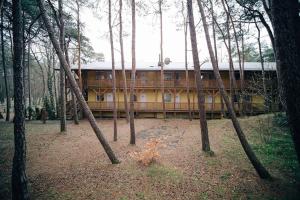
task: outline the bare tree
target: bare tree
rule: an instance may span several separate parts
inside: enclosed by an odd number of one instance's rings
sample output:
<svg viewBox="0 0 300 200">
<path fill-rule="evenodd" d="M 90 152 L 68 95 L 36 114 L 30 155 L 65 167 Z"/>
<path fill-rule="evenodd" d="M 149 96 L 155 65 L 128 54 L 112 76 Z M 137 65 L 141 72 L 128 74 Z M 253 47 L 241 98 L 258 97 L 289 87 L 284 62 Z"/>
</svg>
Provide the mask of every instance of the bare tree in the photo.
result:
<svg viewBox="0 0 300 200">
<path fill-rule="evenodd" d="M 11 105 L 10 100 L 9 86 L 7 74 L 6 67 L 6 60 L 5 51 L 4 34 L 4 27 L 3 23 L 4 21 L 3 12 L 1 12 L 1 45 L 2 59 L 2 63 L 4 74 L 5 89 L 6 99 L 6 121 L 10 121 L 10 109 Z"/>
<path fill-rule="evenodd" d="M 136 67 L 135 47 L 136 37 L 136 26 L 135 7 L 135 0 L 131 0 L 132 16 L 132 67 L 131 74 L 130 93 L 130 144 L 136 144 L 135 130 L 134 119 L 134 91 L 135 85 Z"/>
<path fill-rule="evenodd" d="M 216 61 L 217 67 L 219 68 L 218 54 L 217 47 L 216 32 L 215 28 L 216 28 L 215 22 L 214 5 L 212 1 L 213 0 L 210 0 L 211 10 L 212 24 L 213 38 L 214 46 L 214 50 Z M 224 98 L 220 98 L 221 104 L 221 111 L 222 117 L 225 116 L 224 106 L 223 99 Z"/>
<path fill-rule="evenodd" d="M 114 141 L 117 141 L 117 116 L 116 99 L 116 82 L 115 65 L 114 50 L 113 35 L 112 26 L 111 11 L 112 13 L 111 4 L 111 0 L 108 1 L 109 11 L 109 24 L 110 42 L 111 50 L 112 68 L 112 77 L 113 85 L 112 83 L 113 97 L 113 110 L 114 128 Z"/>
<path fill-rule="evenodd" d="M 206 38 L 207 45 L 209 52 L 214 72 L 215 77 L 223 99 L 227 107 L 228 111 L 229 114 L 239 139 L 243 148 L 245 152 L 252 164 L 255 169 L 261 178 L 270 178 L 270 174 L 269 173 L 260 162 L 256 156 L 248 142 L 244 133 L 237 118 L 231 103 L 230 102 L 228 97 L 222 80 L 217 66 L 216 61 L 211 42 L 207 23 L 206 18 L 201 0 L 197 0 L 201 16 Z"/>
<path fill-rule="evenodd" d="M 206 152 L 210 151 L 210 147 L 208 134 L 208 130 L 206 118 L 205 103 L 205 96 L 203 88 L 203 84 L 201 78 L 200 61 L 199 63 L 198 51 L 196 33 L 194 21 L 193 11 L 192 4 L 192 0 L 187 0 L 187 7 L 189 20 L 190 34 L 193 58 L 195 75 L 196 75 L 196 83 L 197 89 L 198 105 L 200 121 L 201 134 L 202 138 L 202 150 Z"/>
<path fill-rule="evenodd" d="M 130 116 L 129 115 L 128 104 L 127 95 L 128 97 L 127 90 L 127 83 L 125 67 L 124 53 L 123 40 L 123 22 L 122 18 L 123 2 L 122 0 L 119 0 L 119 8 L 120 6 L 119 15 L 119 39 L 120 43 L 121 59 L 122 71 L 123 83 L 124 101 L 127 124 L 129 121 Z"/>
<path fill-rule="evenodd" d="M 18 200 L 21 199 L 29 199 L 29 193 L 27 185 L 26 166 L 26 149 L 25 126 L 25 110 L 23 98 L 24 98 L 23 77 L 24 79 L 22 58 L 23 54 L 22 21 L 22 17 L 21 13 L 22 7 L 21 0 L 13 0 L 12 3 L 13 29 L 13 48 L 14 52 L 13 63 L 14 97 L 14 108 L 15 112 L 14 123 L 14 144 L 15 144 L 13 161 L 12 168 L 12 174 L 11 178 L 12 186 L 12 199 Z"/>
<path fill-rule="evenodd" d="M 161 87 L 162 97 L 163 115 L 165 120 L 166 118 L 165 101 L 165 96 L 164 98 L 165 91 L 164 93 L 165 88 L 164 83 L 164 67 L 163 50 L 163 21 L 162 8 L 163 0 L 159 0 L 158 2 L 159 6 L 160 25 L 160 59 L 159 63 L 161 68 Z"/>
<path fill-rule="evenodd" d="M 78 115 L 77 110 L 77 103 L 76 98 L 73 91 L 71 89 L 71 98 L 73 110 L 73 119 L 75 124 L 78 125 L 79 123 Z M 69 44 L 65 42 L 65 54 L 66 60 L 69 66 L 70 66 L 69 53 L 68 54 L 69 50 L 68 52 L 69 46 Z M 75 74 L 74 72 L 74 76 L 75 78 Z"/>
<path fill-rule="evenodd" d="M 81 38 L 80 21 L 80 4 L 79 0 L 76 0 L 76 4 L 77 8 L 76 10 L 77 18 L 76 24 L 77 22 L 77 38 L 78 50 L 77 48 L 78 52 L 78 72 L 79 82 L 79 86 L 82 92 L 83 87 L 82 84 L 82 80 L 81 63 Z"/>
<path fill-rule="evenodd" d="M 189 78 L 188 63 L 187 59 L 188 55 L 188 48 L 187 50 L 188 44 L 187 37 L 188 29 L 187 12 L 185 11 L 185 7 L 186 7 L 183 1 L 182 2 L 182 11 L 181 9 L 183 20 L 184 30 L 185 48 L 185 69 L 186 87 L 187 98 L 188 104 L 189 119 L 191 122 L 192 118 L 191 108 L 190 101 L 190 93 Z"/>
<path fill-rule="evenodd" d="M 113 164 L 117 164 L 120 162 L 115 155 L 107 141 L 103 135 L 102 132 L 97 125 L 97 123 L 92 113 L 81 92 L 81 91 L 74 78 L 69 67 L 62 50 L 61 49 L 58 42 L 55 38 L 55 36 L 53 28 L 50 24 L 48 17 L 47 17 L 45 8 L 43 0 L 37 0 L 38 5 L 43 19 L 43 21 L 49 36 L 57 54 L 60 61 L 63 65 L 62 65 L 70 82 L 71 89 L 72 89 L 75 94 L 77 99 L 81 105 L 82 108 L 86 116 L 98 139 L 102 145 L 109 158 Z"/>
<path fill-rule="evenodd" d="M 262 70 L 262 80 L 264 97 L 265 103 L 264 101 L 265 107 L 265 111 L 268 111 L 267 107 L 268 109 L 267 102 L 268 102 L 267 97 L 267 92 L 265 76 L 264 59 L 263 57 L 261 43 L 261 32 L 257 22 L 255 18 L 254 17 L 255 25 L 257 29 L 258 34 L 257 39 L 259 49 L 259 53 L 260 59 Z"/>
<path fill-rule="evenodd" d="M 60 65 L 60 130 L 61 132 L 65 132 L 67 128 L 66 125 L 66 105 L 65 86 L 65 72 L 62 65 L 64 64 L 60 63 L 61 67 Z M 59 14 L 59 37 L 60 47 L 64 53 L 64 35 L 65 37 L 64 28 L 63 9 L 63 0 L 58 0 Z"/>
</svg>

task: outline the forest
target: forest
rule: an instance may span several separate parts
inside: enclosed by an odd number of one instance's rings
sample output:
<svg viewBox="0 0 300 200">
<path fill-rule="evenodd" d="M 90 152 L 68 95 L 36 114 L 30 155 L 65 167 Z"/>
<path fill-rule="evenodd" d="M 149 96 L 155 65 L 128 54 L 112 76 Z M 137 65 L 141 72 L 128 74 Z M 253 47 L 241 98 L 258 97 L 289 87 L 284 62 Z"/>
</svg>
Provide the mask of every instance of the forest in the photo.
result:
<svg viewBox="0 0 300 200">
<path fill-rule="evenodd" d="M 299 199 L 300 192 L 300 2 L 296 0 L 148 0 L 0 0 L 0 199 L 195 199 Z"/>
</svg>

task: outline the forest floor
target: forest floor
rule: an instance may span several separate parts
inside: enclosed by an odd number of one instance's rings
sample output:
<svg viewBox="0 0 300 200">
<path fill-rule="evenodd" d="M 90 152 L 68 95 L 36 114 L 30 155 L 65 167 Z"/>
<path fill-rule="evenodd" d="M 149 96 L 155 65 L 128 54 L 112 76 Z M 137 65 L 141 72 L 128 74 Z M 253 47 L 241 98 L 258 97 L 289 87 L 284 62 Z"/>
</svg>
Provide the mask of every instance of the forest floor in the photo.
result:
<svg viewBox="0 0 300 200">
<path fill-rule="evenodd" d="M 143 199 L 272 199 L 299 199 L 300 193 L 296 188 L 300 188 L 300 172 L 290 135 L 286 129 L 277 127 L 271 123 L 273 117 L 269 115 L 241 118 L 240 120 L 248 139 L 259 158 L 273 176 L 273 180 L 264 180 L 260 179 L 245 155 L 229 119 L 209 120 L 208 124 L 211 147 L 215 155 L 201 152 L 201 140 L 198 120 L 174 119 L 161 120 L 157 119 L 135 119 L 137 142 L 136 146 L 129 145 L 129 124 L 124 120 L 118 120 L 118 141 L 113 143 L 113 120 L 98 120 L 99 125 L 118 157 L 122 162 L 117 165 L 112 165 L 87 121 L 81 121 L 79 125 L 74 125 L 69 120 L 67 133 L 60 134 L 58 121 L 48 121 L 46 126 L 39 121 L 26 122 L 27 156 L 27 174 L 29 182 L 29 188 L 32 199 L 52 200 L 63 199 L 101 199 L 106 200 L 115 199 L 120 200 Z M 13 152 L 13 124 L 0 121 L 0 199 L 10 199 L 10 177 Z M 145 151 L 145 144 L 154 138 L 159 139 L 161 143 L 158 151 L 160 156 L 156 163 L 143 167 L 131 154 L 135 152 Z"/>
</svg>

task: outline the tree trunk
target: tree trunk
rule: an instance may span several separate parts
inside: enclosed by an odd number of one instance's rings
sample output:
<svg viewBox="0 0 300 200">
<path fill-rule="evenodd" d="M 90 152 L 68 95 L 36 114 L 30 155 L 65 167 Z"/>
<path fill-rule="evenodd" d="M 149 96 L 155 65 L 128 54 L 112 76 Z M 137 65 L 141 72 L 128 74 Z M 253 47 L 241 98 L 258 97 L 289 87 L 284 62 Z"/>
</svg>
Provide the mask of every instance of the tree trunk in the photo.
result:
<svg viewBox="0 0 300 200">
<path fill-rule="evenodd" d="M 65 87 L 65 73 L 61 62 L 60 65 L 60 130 L 61 132 L 65 132 L 67 130 L 66 123 L 66 106 Z M 62 52 L 64 52 L 64 28 L 63 9 L 63 0 L 58 0 L 59 12 L 59 19 L 60 23 L 59 32 L 59 41 Z"/>
<path fill-rule="evenodd" d="M 5 50 L 4 35 L 3 24 L 4 20 L 3 13 L 1 13 L 1 45 L 2 57 L 2 61 L 4 76 L 5 87 L 6 101 L 6 121 L 10 121 L 10 106 L 11 108 L 10 99 L 9 86 L 6 68 L 6 61 Z"/>
<path fill-rule="evenodd" d="M 40 62 L 33 51 L 31 49 L 32 53 L 32 54 L 36 61 L 41 71 L 42 78 L 43 88 L 43 100 L 45 96 L 46 87 L 45 80 L 45 76 L 43 68 Z"/>
<path fill-rule="evenodd" d="M 22 7 L 20 0 L 13 0 L 12 3 L 13 29 L 14 52 L 13 65 L 14 94 L 14 108 L 15 112 L 14 123 L 14 154 L 12 168 L 12 175 L 11 179 L 12 185 L 12 199 L 17 200 L 22 199 L 29 199 L 29 194 L 27 186 L 26 165 L 26 148 L 25 127 L 24 102 L 23 73 L 23 67 L 24 67 L 22 62 L 23 50 L 22 25 L 22 17 L 21 13 Z"/>
<path fill-rule="evenodd" d="M 82 84 L 82 80 L 81 63 L 81 39 L 80 22 L 80 9 L 79 0 L 76 0 L 77 10 L 77 35 L 78 39 L 77 37 L 78 47 L 78 72 L 79 82 L 79 86 L 82 92 L 83 87 Z"/>
<path fill-rule="evenodd" d="M 119 0 L 119 4 L 120 8 L 119 13 L 119 28 L 120 26 L 119 35 L 120 44 L 121 58 L 122 71 L 123 83 L 124 101 L 126 117 L 127 123 L 128 123 L 130 118 L 129 114 L 127 96 L 128 96 L 127 91 L 127 84 L 126 75 L 125 66 L 124 55 L 123 38 L 123 22 L 122 17 L 123 1 L 121 0 Z"/>
<path fill-rule="evenodd" d="M 28 92 L 29 106 L 28 115 L 28 119 L 31 120 L 32 116 L 32 109 L 31 111 L 32 107 L 31 94 L 31 82 L 30 65 L 30 50 L 31 46 L 30 35 L 30 30 L 29 28 L 28 37 L 28 47 L 27 51 L 28 49 L 27 58 L 27 65 L 28 81 Z"/>
<path fill-rule="evenodd" d="M 182 13 L 184 26 L 184 30 L 185 46 L 185 71 L 186 85 L 186 89 L 188 105 L 189 120 L 192 121 L 192 117 L 190 101 L 190 93 L 189 78 L 188 63 L 187 58 L 188 60 L 188 49 L 187 51 L 188 45 L 187 34 L 188 30 L 187 13 L 184 8 L 185 8 L 184 2 L 182 0 Z"/>
<path fill-rule="evenodd" d="M 270 178 L 270 174 L 268 172 L 263 166 L 258 159 L 255 154 L 252 150 L 242 130 L 238 120 L 232 106 L 226 93 L 224 85 L 220 75 L 219 70 L 217 67 L 216 61 L 213 50 L 209 34 L 208 27 L 206 20 L 206 18 L 203 7 L 201 1 L 202 0 L 197 0 L 201 16 L 206 38 L 208 50 L 209 50 L 210 58 L 212 63 L 215 76 L 219 88 L 228 110 L 229 115 L 232 120 L 233 125 L 235 129 L 242 146 L 246 154 L 257 172 L 261 178 Z"/>
<path fill-rule="evenodd" d="M 115 164 L 119 163 L 119 161 L 112 150 L 102 133 L 98 126 L 96 121 L 83 96 L 75 80 L 67 63 L 64 55 L 63 52 L 60 47 L 58 42 L 55 38 L 54 31 L 50 24 L 48 17 L 46 15 L 46 11 L 44 5 L 44 1 L 42 0 L 37 0 L 37 1 L 43 20 L 45 26 L 49 36 L 55 49 L 60 61 L 61 62 L 63 67 L 70 82 L 71 89 L 72 89 L 76 96 L 81 106 L 95 133 L 112 163 Z"/>
<path fill-rule="evenodd" d="M 22 67 L 23 73 L 23 80 L 24 96 L 23 100 L 24 102 L 25 118 L 26 120 L 27 113 L 27 109 L 26 111 L 27 107 L 26 94 L 26 69 L 25 65 L 26 65 L 25 61 L 26 53 L 26 46 L 25 29 L 25 15 L 23 10 L 22 12 L 22 37 L 23 41 L 22 43 L 23 45 L 22 52 L 23 50 L 22 55 L 22 61 L 23 69 Z"/>
<path fill-rule="evenodd" d="M 210 0 L 211 9 L 212 21 L 213 38 L 214 46 L 214 53 L 216 60 L 217 68 L 219 68 L 218 58 L 217 43 L 216 37 L 215 22 L 214 6 L 212 0 Z M 222 119 L 225 115 L 223 100 L 222 96 L 220 95 L 221 111 L 221 117 Z"/>
<path fill-rule="evenodd" d="M 259 53 L 260 59 L 262 70 L 262 78 L 263 88 L 264 100 L 265 112 L 268 112 L 268 102 L 267 91 L 265 77 L 265 76 L 264 59 L 262 54 L 261 41 L 261 37 L 260 28 L 258 26 L 256 19 L 254 18 L 256 28 L 257 28 L 258 33 L 257 42 L 258 40 Z"/>
<path fill-rule="evenodd" d="M 112 68 L 112 77 L 113 85 L 112 83 L 113 97 L 113 110 L 114 128 L 114 137 L 113 135 L 114 141 L 117 141 L 117 116 L 116 99 L 116 81 L 115 66 L 114 51 L 113 34 L 112 27 L 111 12 L 111 0 L 108 1 L 109 9 L 109 26 L 110 40 L 111 50 Z"/>
<path fill-rule="evenodd" d="M 136 54 L 135 50 L 136 30 L 135 8 L 135 0 L 131 0 L 132 14 L 132 67 L 131 74 L 130 93 L 130 144 L 131 144 L 135 145 L 136 143 L 135 131 L 134 116 L 134 96 L 135 90 L 134 92 L 135 86 L 136 67 Z"/>
<path fill-rule="evenodd" d="M 73 112 L 73 119 L 75 124 L 78 125 L 79 123 L 77 109 L 77 104 L 75 96 L 73 91 L 71 89 L 71 93 Z M 69 55 L 68 50 L 69 46 L 65 41 L 65 54 L 66 60 L 69 66 L 70 66 Z M 75 75 L 74 76 L 75 78 Z"/>
<path fill-rule="evenodd" d="M 205 103 L 205 96 L 203 88 L 203 84 L 201 78 L 200 64 L 198 55 L 198 51 L 196 35 L 193 12 L 192 4 L 192 0 L 187 0 L 187 6 L 189 19 L 190 35 L 192 50 L 193 59 L 194 65 L 194 71 L 196 75 L 196 83 L 197 89 L 198 105 L 200 121 L 201 134 L 202 138 L 202 150 L 206 152 L 210 151 L 210 146 L 208 134 L 208 130 L 206 118 Z"/>
<path fill-rule="evenodd" d="M 283 1 L 277 0 L 271 0 L 271 6 L 272 22 L 274 30 L 275 37 L 276 59 L 279 64 L 280 68 L 280 79 L 282 83 L 284 94 L 286 98 L 287 108 L 287 113 L 295 146 L 296 151 L 298 156 L 298 160 L 300 164 L 300 104 L 299 106 L 300 98 L 300 68 L 299 70 L 300 63 L 300 30 L 299 5 L 298 0 Z"/>
<path fill-rule="evenodd" d="M 162 97 L 163 115 L 164 119 L 166 119 L 165 101 L 164 95 L 165 97 L 165 91 L 164 93 L 165 88 L 164 83 L 165 83 L 164 76 L 164 67 L 163 50 L 163 23 L 162 10 L 162 6 L 163 0 L 159 0 L 158 3 L 159 3 L 159 7 L 160 23 L 160 61 L 159 61 L 161 69 L 161 87 Z"/>
</svg>

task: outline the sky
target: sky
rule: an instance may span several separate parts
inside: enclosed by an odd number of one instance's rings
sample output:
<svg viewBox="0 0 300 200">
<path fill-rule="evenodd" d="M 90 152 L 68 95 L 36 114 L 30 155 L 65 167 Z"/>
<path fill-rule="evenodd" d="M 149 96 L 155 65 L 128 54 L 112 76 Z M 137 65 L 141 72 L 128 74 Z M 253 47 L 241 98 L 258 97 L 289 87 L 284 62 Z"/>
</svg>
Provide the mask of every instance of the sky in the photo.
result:
<svg viewBox="0 0 300 200">
<path fill-rule="evenodd" d="M 136 56 L 137 62 L 141 61 L 158 62 L 158 59 L 160 51 L 160 41 L 159 18 L 153 14 L 152 15 L 142 16 L 136 15 Z M 184 62 L 184 33 L 182 28 L 178 28 L 178 24 L 182 21 L 180 10 L 172 5 L 171 7 L 163 12 L 163 38 L 164 58 L 168 57 L 173 62 Z M 89 8 L 84 8 L 81 13 L 81 19 L 85 26 L 84 31 L 85 35 L 89 38 L 94 49 L 98 53 L 104 53 L 106 61 L 111 61 L 111 57 L 110 44 L 108 34 L 108 20 L 106 12 L 102 12 L 102 18 L 100 21 L 96 16 L 94 11 Z M 124 11 L 123 14 L 125 19 L 124 20 L 124 28 L 127 36 L 124 37 L 124 44 L 125 60 L 131 62 L 131 16 L 129 11 Z M 200 61 L 209 58 L 205 38 L 202 30 L 197 36 Z M 114 26 L 114 37 L 115 57 L 116 61 L 120 61 L 120 47 L 118 37 L 118 26 Z M 226 50 L 223 45 L 218 45 L 219 57 L 222 58 L 222 61 L 226 61 Z M 199 23 L 199 17 L 196 9 L 194 7 L 195 23 Z M 268 42 L 268 36 L 264 30 L 262 34 L 263 41 Z M 188 51 L 188 59 L 190 63 L 192 59 L 191 51 Z M 190 50 L 190 40 L 188 37 L 188 50 Z M 249 40 L 255 41 L 255 37 Z M 200 29 L 202 24 L 200 23 Z"/>
</svg>

